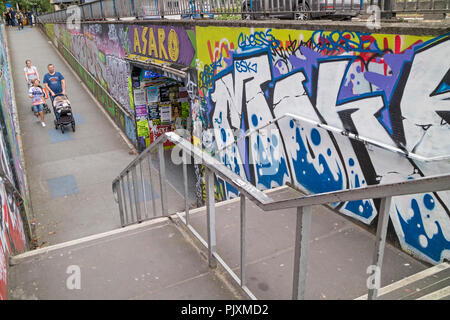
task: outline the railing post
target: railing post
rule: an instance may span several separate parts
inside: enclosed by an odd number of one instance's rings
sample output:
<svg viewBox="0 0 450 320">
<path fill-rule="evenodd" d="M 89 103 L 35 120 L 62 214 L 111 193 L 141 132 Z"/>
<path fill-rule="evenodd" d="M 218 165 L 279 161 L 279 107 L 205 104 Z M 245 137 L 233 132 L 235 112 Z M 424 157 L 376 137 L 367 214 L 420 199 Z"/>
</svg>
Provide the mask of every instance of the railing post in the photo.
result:
<svg viewBox="0 0 450 320">
<path fill-rule="evenodd" d="M 162 212 L 162 216 L 166 216 L 168 215 L 167 198 L 166 179 L 165 164 L 164 154 L 163 143 L 162 143 L 158 145 L 158 150 L 160 165 L 160 184 L 161 198 Z"/>
<path fill-rule="evenodd" d="M 130 206 L 130 213 L 129 218 L 130 218 L 129 222 L 133 223 L 134 222 L 133 211 L 133 206 L 131 190 L 131 186 L 129 176 L 129 171 L 127 171 L 126 176 L 126 183 L 128 191 L 129 202 Z"/>
<path fill-rule="evenodd" d="M 103 7 L 102 2 L 104 0 L 100 0 L 100 4 L 101 18 L 102 20 L 106 20 L 105 19 L 103 11 Z"/>
<path fill-rule="evenodd" d="M 118 16 L 116 6 L 116 0 L 111 0 L 113 1 L 113 5 L 114 17 L 117 18 L 118 18 Z"/>
<path fill-rule="evenodd" d="M 165 11 L 164 0 L 158 0 L 160 1 L 159 6 L 159 12 L 162 19 L 164 18 Z"/>
<path fill-rule="evenodd" d="M 184 189 L 185 203 L 185 209 L 186 225 L 189 225 L 189 201 L 188 184 L 187 165 L 187 155 L 185 150 L 183 148 L 182 152 L 183 170 Z"/>
<path fill-rule="evenodd" d="M 136 17 L 135 13 L 134 0 L 130 0 L 131 8 L 131 16 Z"/>
<path fill-rule="evenodd" d="M 150 180 L 151 193 L 152 201 L 153 216 L 155 217 L 156 215 L 156 203 L 155 199 L 154 182 L 152 170 L 152 167 L 151 152 L 148 155 L 147 159 L 148 163 Z"/>
<path fill-rule="evenodd" d="M 127 197 L 126 196 L 124 184 L 126 183 L 124 178 L 122 175 L 120 178 L 123 195 L 124 209 L 124 224 L 128 224 L 129 218 L 127 204 L 127 200 L 126 202 Z M 127 187 L 128 189 L 128 186 Z M 130 209 L 131 211 L 131 208 Z"/>
<path fill-rule="evenodd" d="M 380 212 L 379 210 L 378 218 L 376 240 L 375 248 L 373 256 L 373 266 L 375 266 L 375 276 L 377 280 L 378 285 L 381 278 L 381 271 L 386 241 L 386 237 L 389 218 L 389 214 L 391 203 L 391 197 L 381 198 Z M 371 287 L 368 292 L 368 300 L 372 300 L 376 299 L 378 292 L 377 286 Z"/>
<path fill-rule="evenodd" d="M 89 4 L 90 8 L 90 16 L 91 20 L 93 20 L 93 16 L 92 3 Z"/>
<path fill-rule="evenodd" d="M 214 180 L 214 174 L 210 169 L 206 168 L 205 170 L 206 178 L 206 191 L 207 223 L 207 231 L 208 253 L 208 257 L 209 267 L 214 269 L 217 265 L 217 261 L 213 254 L 216 252 L 216 243 L 215 208 L 215 203 Z"/>
<path fill-rule="evenodd" d="M 312 210 L 311 206 L 297 207 L 296 228 L 294 256 L 294 263 L 293 286 L 292 300 L 303 300 L 305 297 L 305 289 L 307 274 L 307 269 L 309 250 L 310 233 Z"/>
<path fill-rule="evenodd" d="M 142 190 L 144 206 L 144 214 L 145 218 L 148 218 L 147 202 L 147 198 L 145 186 L 145 182 L 142 165 L 142 161 L 140 161 L 140 177 L 142 186 Z"/>
<path fill-rule="evenodd" d="M 240 262 L 241 268 L 240 273 L 241 287 L 244 287 L 246 284 L 246 271 L 245 267 L 246 261 L 246 240 L 245 236 L 246 226 L 246 200 L 245 196 L 242 192 L 240 195 L 240 247 L 241 253 Z"/>
<path fill-rule="evenodd" d="M 135 209 L 137 222 L 141 223 L 140 222 L 142 221 L 141 214 L 141 210 L 139 200 L 139 193 L 137 181 L 136 166 L 134 166 L 132 170 L 132 180 L 133 185 Z"/>
<path fill-rule="evenodd" d="M 118 198 L 119 210 L 120 219 L 121 223 L 121 226 L 124 226 L 124 215 L 123 206 L 121 184 L 121 179 L 119 179 L 115 185 L 114 190 L 114 191 Z"/>
</svg>

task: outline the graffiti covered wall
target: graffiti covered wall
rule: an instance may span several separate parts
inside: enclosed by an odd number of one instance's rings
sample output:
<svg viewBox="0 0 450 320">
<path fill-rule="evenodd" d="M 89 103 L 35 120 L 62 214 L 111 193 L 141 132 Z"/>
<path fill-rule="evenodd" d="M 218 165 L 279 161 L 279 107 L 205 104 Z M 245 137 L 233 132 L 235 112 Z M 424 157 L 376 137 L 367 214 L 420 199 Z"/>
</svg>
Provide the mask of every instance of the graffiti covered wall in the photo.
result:
<svg viewBox="0 0 450 320">
<path fill-rule="evenodd" d="M 19 139 L 15 107 L 12 97 L 10 74 L 9 70 L 4 27 L 0 24 L 0 132 L 0 170 L 22 195 L 25 201 L 23 205 L 19 206 L 18 200 L 6 185 L 6 181 L 0 177 L 0 288 L 0 300 L 6 299 L 7 295 L 6 289 L 7 273 L 7 265 L 8 257 L 13 254 L 17 254 L 25 251 L 27 247 L 27 241 L 25 236 L 24 223 L 24 218 L 22 214 L 26 215 L 19 207 L 26 208 L 23 210 L 28 210 L 26 191 L 26 184 L 22 169 L 22 164 L 19 149 Z"/>
<path fill-rule="evenodd" d="M 385 144 L 427 157 L 450 155 L 449 123 L 450 117 L 450 34 L 437 37 L 364 33 L 348 31 L 309 31 L 277 29 L 208 27 L 196 27 L 199 109 L 194 120 L 194 134 L 207 150 L 217 153 L 219 159 L 232 170 L 262 189 L 269 189 L 290 182 L 303 191 L 311 194 L 406 180 L 450 171 L 450 161 L 430 162 L 418 162 L 384 149 L 368 146 L 337 133 L 325 131 L 307 122 L 285 118 L 227 148 L 222 149 L 248 130 L 255 129 L 284 114 L 289 113 L 376 140 Z M 434 263 L 450 258 L 450 244 L 449 191 L 392 198 L 390 214 L 395 230 L 403 248 L 421 258 Z M 378 212 L 379 201 L 363 200 L 332 204 L 333 208 L 344 214 L 368 224 L 372 223 Z M 217 177 L 216 190 L 219 198 L 226 199 L 237 195 L 237 190 Z"/>
<path fill-rule="evenodd" d="M 151 59 L 152 63 L 197 68 L 197 79 L 189 73 L 186 83 L 192 104 L 193 142 L 214 154 L 232 170 L 262 189 L 269 189 L 290 182 L 304 192 L 317 193 L 399 181 L 448 172 L 450 165 L 448 161 L 419 162 L 387 150 L 349 139 L 340 133 L 328 132 L 309 123 L 285 118 L 229 148 L 221 150 L 245 132 L 259 127 L 287 113 L 332 126 L 339 130 L 354 133 L 426 158 L 450 154 L 449 123 L 449 72 L 450 35 L 420 36 L 401 34 L 379 34 L 340 30 L 335 31 L 243 28 L 212 26 L 195 26 L 176 22 L 169 24 L 137 23 L 101 23 L 83 24 L 80 30 L 68 30 L 65 25 L 45 25 L 45 31 L 111 116 L 132 141 L 136 141 L 129 65 L 124 58 L 129 54 Z M 390 212 L 393 226 L 403 248 L 428 261 L 436 263 L 450 257 L 449 191 L 393 198 Z M 332 204 L 334 210 L 368 224 L 375 223 L 379 207 L 379 200 L 362 200 Z M 219 200 L 236 196 L 238 191 L 216 176 L 216 195 Z M 196 167 L 198 196 L 202 196 L 202 168 Z"/>
<path fill-rule="evenodd" d="M 110 116 L 132 142 L 136 143 L 135 129 L 132 120 L 126 120 L 132 116 L 132 105 L 130 101 L 129 74 L 129 64 L 123 59 L 127 49 L 127 27 L 113 24 L 109 25 L 103 24 L 82 25 L 80 29 L 68 29 L 65 24 L 46 24 L 43 29 L 67 61 L 77 73 L 93 94 L 103 106 Z M 130 122 L 133 127 L 129 128 Z"/>
</svg>

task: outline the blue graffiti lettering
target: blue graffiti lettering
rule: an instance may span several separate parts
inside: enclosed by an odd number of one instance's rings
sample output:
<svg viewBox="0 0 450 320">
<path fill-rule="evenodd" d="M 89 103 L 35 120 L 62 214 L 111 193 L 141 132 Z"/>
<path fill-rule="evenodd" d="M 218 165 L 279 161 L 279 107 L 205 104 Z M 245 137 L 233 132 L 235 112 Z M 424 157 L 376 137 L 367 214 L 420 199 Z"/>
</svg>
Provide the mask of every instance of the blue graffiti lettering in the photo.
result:
<svg viewBox="0 0 450 320">
<path fill-rule="evenodd" d="M 252 72 L 257 73 L 257 65 L 256 63 L 252 63 L 249 61 L 243 60 L 239 60 L 235 62 L 236 71 L 240 73 L 245 72 Z"/>
<path fill-rule="evenodd" d="M 271 33 L 271 29 L 269 29 L 265 32 L 255 32 L 249 35 L 245 35 L 241 33 L 238 38 L 238 45 L 241 50 L 248 50 L 258 48 L 264 48 L 277 49 L 280 45 L 280 41 L 276 39 Z"/>
</svg>

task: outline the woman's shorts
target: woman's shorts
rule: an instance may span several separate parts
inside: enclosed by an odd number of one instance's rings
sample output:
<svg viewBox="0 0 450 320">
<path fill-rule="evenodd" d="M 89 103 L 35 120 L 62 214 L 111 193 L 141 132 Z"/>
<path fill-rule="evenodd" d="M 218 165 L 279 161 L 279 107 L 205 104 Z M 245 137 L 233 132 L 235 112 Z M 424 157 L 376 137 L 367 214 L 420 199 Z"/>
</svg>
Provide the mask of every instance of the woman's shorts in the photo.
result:
<svg viewBox="0 0 450 320">
<path fill-rule="evenodd" d="M 36 114 L 43 110 L 44 109 L 43 104 L 38 104 L 40 105 L 34 105 L 32 106 L 33 110 L 34 113 Z"/>
</svg>

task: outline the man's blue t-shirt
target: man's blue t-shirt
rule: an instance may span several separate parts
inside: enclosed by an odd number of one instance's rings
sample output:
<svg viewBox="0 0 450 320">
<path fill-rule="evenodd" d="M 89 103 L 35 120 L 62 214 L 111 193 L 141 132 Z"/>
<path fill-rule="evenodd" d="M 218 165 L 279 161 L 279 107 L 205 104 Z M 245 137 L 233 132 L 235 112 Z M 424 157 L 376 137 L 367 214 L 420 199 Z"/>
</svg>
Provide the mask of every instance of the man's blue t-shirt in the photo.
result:
<svg viewBox="0 0 450 320">
<path fill-rule="evenodd" d="M 47 83 L 51 90 L 56 94 L 58 94 L 62 92 L 62 87 L 61 80 L 65 79 L 64 78 L 62 74 L 58 72 L 56 72 L 52 75 L 48 74 L 50 73 L 45 74 L 43 81 L 43 83 Z"/>
</svg>

